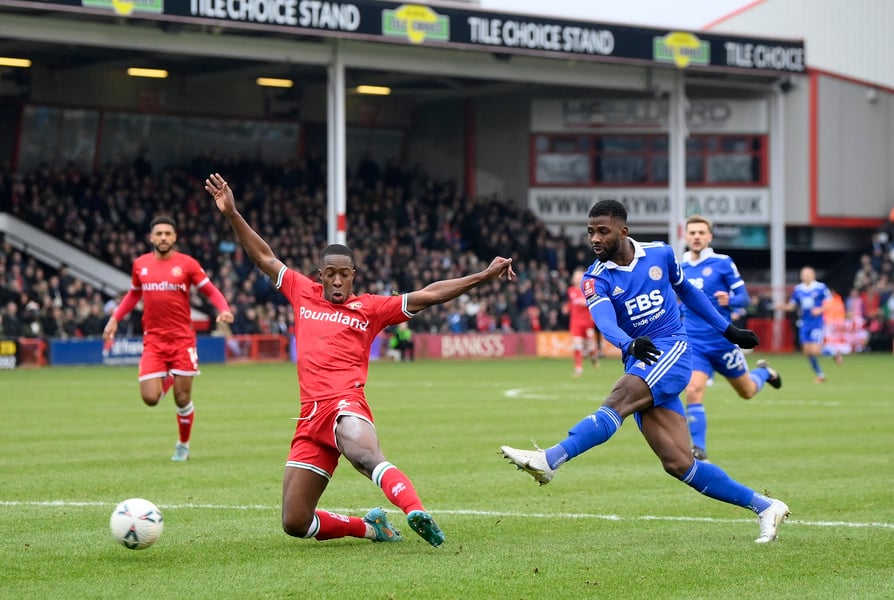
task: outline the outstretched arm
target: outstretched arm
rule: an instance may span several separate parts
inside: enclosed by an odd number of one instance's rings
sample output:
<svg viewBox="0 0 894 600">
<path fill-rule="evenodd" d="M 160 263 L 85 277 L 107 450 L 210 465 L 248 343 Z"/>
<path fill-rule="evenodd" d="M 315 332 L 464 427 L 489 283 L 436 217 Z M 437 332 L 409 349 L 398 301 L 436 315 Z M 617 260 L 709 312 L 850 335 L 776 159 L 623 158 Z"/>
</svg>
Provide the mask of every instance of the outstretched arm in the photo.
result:
<svg viewBox="0 0 894 600">
<path fill-rule="evenodd" d="M 419 290 L 407 294 L 407 311 L 415 313 L 434 305 L 443 303 L 453 299 L 487 281 L 506 276 L 509 281 L 515 279 L 516 275 L 511 265 L 512 258 L 495 257 L 487 268 L 480 272 L 459 278 L 434 282 Z"/>
<path fill-rule="evenodd" d="M 214 199 L 218 209 L 226 218 L 236 234 L 238 240 L 254 263 L 266 274 L 275 280 L 284 265 L 274 254 L 267 242 L 257 234 L 245 220 L 236 208 L 233 192 L 226 181 L 218 173 L 214 173 L 205 181 L 205 189 Z"/>
</svg>

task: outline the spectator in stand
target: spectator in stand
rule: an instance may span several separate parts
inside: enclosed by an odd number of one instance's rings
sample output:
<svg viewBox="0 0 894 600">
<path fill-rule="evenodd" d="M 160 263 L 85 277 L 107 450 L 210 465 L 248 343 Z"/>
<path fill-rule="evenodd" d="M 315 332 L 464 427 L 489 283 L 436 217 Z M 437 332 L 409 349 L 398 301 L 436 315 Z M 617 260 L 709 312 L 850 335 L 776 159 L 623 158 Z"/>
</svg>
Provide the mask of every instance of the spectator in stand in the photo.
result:
<svg viewBox="0 0 894 600">
<path fill-rule="evenodd" d="M 65 339 L 69 337 L 65 329 L 65 323 L 63 309 L 59 306 L 51 303 L 45 304 L 41 311 L 41 327 L 44 337 L 48 339 Z"/>
<path fill-rule="evenodd" d="M 28 300 L 24 303 L 25 307 L 21 314 L 22 334 L 24 337 L 35 338 L 43 336 L 40 321 L 40 307 L 38 303 L 32 300 Z"/>
<path fill-rule="evenodd" d="M 395 328 L 389 340 L 389 348 L 396 360 L 401 361 L 414 361 L 415 357 L 415 342 L 413 339 L 413 333 L 407 322 L 399 323 Z"/>
<path fill-rule="evenodd" d="M 7 302 L 4 314 L 4 333 L 6 337 L 17 338 L 24 335 L 24 327 L 19 317 L 19 311 L 18 304 L 13 301 Z"/>
<path fill-rule="evenodd" d="M 479 303 L 478 310 L 474 318 L 475 326 L 475 330 L 480 333 L 491 333 L 496 331 L 497 322 L 489 303 L 486 299 L 481 299 Z"/>
<path fill-rule="evenodd" d="M 97 299 L 89 304 L 89 311 L 87 315 L 80 323 L 79 328 L 83 336 L 88 338 L 99 337 L 103 335 L 104 328 L 108 317 L 105 312 L 103 304 Z"/>
<path fill-rule="evenodd" d="M 846 317 L 850 319 L 857 319 L 864 320 L 866 316 L 863 297 L 857 288 L 852 288 L 849 293 L 848 297 L 845 302 Z"/>
<path fill-rule="evenodd" d="M 861 267 L 854 276 L 853 283 L 853 287 L 860 292 L 864 291 L 874 284 L 878 280 L 879 274 L 873 266 L 870 254 L 863 254 L 860 258 Z"/>
<path fill-rule="evenodd" d="M 443 332 L 454 334 L 465 333 L 467 329 L 462 300 L 461 298 L 449 311 L 444 325 L 445 331 Z"/>
<path fill-rule="evenodd" d="M 881 272 L 883 263 L 891 260 L 891 252 L 894 247 L 894 243 L 890 238 L 889 232 L 884 231 L 880 231 L 873 235 L 870 259 L 870 263 L 873 270 L 877 273 Z M 861 267 L 862 265 L 862 256 L 861 258 Z"/>
<path fill-rule="evenodd" d="M 237 335 L 254 335 L 263 333 L 258 317 L 258 310 L 253 306 L 248 306 L 243 310 L 238 310 L 231 328 L 233 333 Z"/>
</svg>

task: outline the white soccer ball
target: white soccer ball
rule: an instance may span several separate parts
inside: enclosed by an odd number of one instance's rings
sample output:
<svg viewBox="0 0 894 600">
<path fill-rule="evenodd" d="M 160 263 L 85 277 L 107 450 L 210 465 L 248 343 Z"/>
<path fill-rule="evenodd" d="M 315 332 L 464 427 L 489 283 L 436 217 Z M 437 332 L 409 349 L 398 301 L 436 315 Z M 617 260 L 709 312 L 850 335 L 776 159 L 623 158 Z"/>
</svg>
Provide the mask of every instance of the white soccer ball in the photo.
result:
<svg viewBox="0 0 894 600">
<path fill-rule="evenodd" d="M 126 548 L 133 550 L 139 550 L 147 548 L 156 543 L 162 533 L 164 525 L 163 515 L 155 504 L 145 499 L 139 498 L 132 498 L 119 503 L 111 514 L 110 523 L 110 529 L 113 537 Z"/>
</svg>

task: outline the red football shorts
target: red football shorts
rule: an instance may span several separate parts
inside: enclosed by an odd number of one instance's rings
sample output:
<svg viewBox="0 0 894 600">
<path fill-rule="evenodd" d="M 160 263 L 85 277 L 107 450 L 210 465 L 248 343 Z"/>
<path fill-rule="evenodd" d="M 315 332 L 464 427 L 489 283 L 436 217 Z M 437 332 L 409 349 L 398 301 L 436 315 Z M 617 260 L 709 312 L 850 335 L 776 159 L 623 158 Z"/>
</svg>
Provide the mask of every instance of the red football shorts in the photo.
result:
<svg viewBox="0 0 894 600">
<path fill-rule="evenodd" d="M 144 337 L 144 346 L 139 369 L 139 381 L 166 376 L 169 372 L 176 375 L 189 376 L 199 375 L 198 364 L 198 356 L 196 348 L 195 339 L 186 339 L 177 343 L 173 343 L 154 341 L 147 342 Z"/>
<path fill-rule="evenodd" d="M 591 321 L 590 323 L 584 322 L 583 324 L 577 323 L 573 324 L 569 329 L 572 337 L 583 338 L 593 338 L 595 334 L 595 326 Z"/>
<path fill-rule="evenodd" d="M 304 468 L 315 472 L 327 478 L 331 477 L 337 466 L 341 453 L 336 444 L 335 431 L 338 418 L 343 415 L 357 416 L 373 425 L 373 417 L 362 391 L 358 390 L 355 394 L 347 396 L 341 399 L 307 403 L 302 403 L 300 415 L 286 465 L 288 467 Z"/>
</svg>

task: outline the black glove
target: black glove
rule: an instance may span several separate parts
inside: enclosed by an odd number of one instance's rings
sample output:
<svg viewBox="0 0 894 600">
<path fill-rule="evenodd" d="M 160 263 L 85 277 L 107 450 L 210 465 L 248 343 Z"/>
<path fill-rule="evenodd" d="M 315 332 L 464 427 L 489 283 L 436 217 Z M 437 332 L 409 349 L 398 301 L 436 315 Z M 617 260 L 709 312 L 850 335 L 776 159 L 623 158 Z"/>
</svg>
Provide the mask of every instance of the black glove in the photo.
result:
<svg viewBox="0 0 894 600">
<path fill-rule="evenodd" d="M 747 329 L 741 329 L 731 324 L 730 324 L 724 332 L 723 335 L 726 339 L 744 349 L 751 349 L 755 347 L 759 344 L 759 338 L 755 332 Z"/>
<path fill-rule="evenodd" d="M 640 336 L 632 341 L 627 348 L 627 352 L 643 362 L 647 365 L 654 365 L 661 353 L 656 347 L 650 338 L 646 336 Z"/>
</svg>

